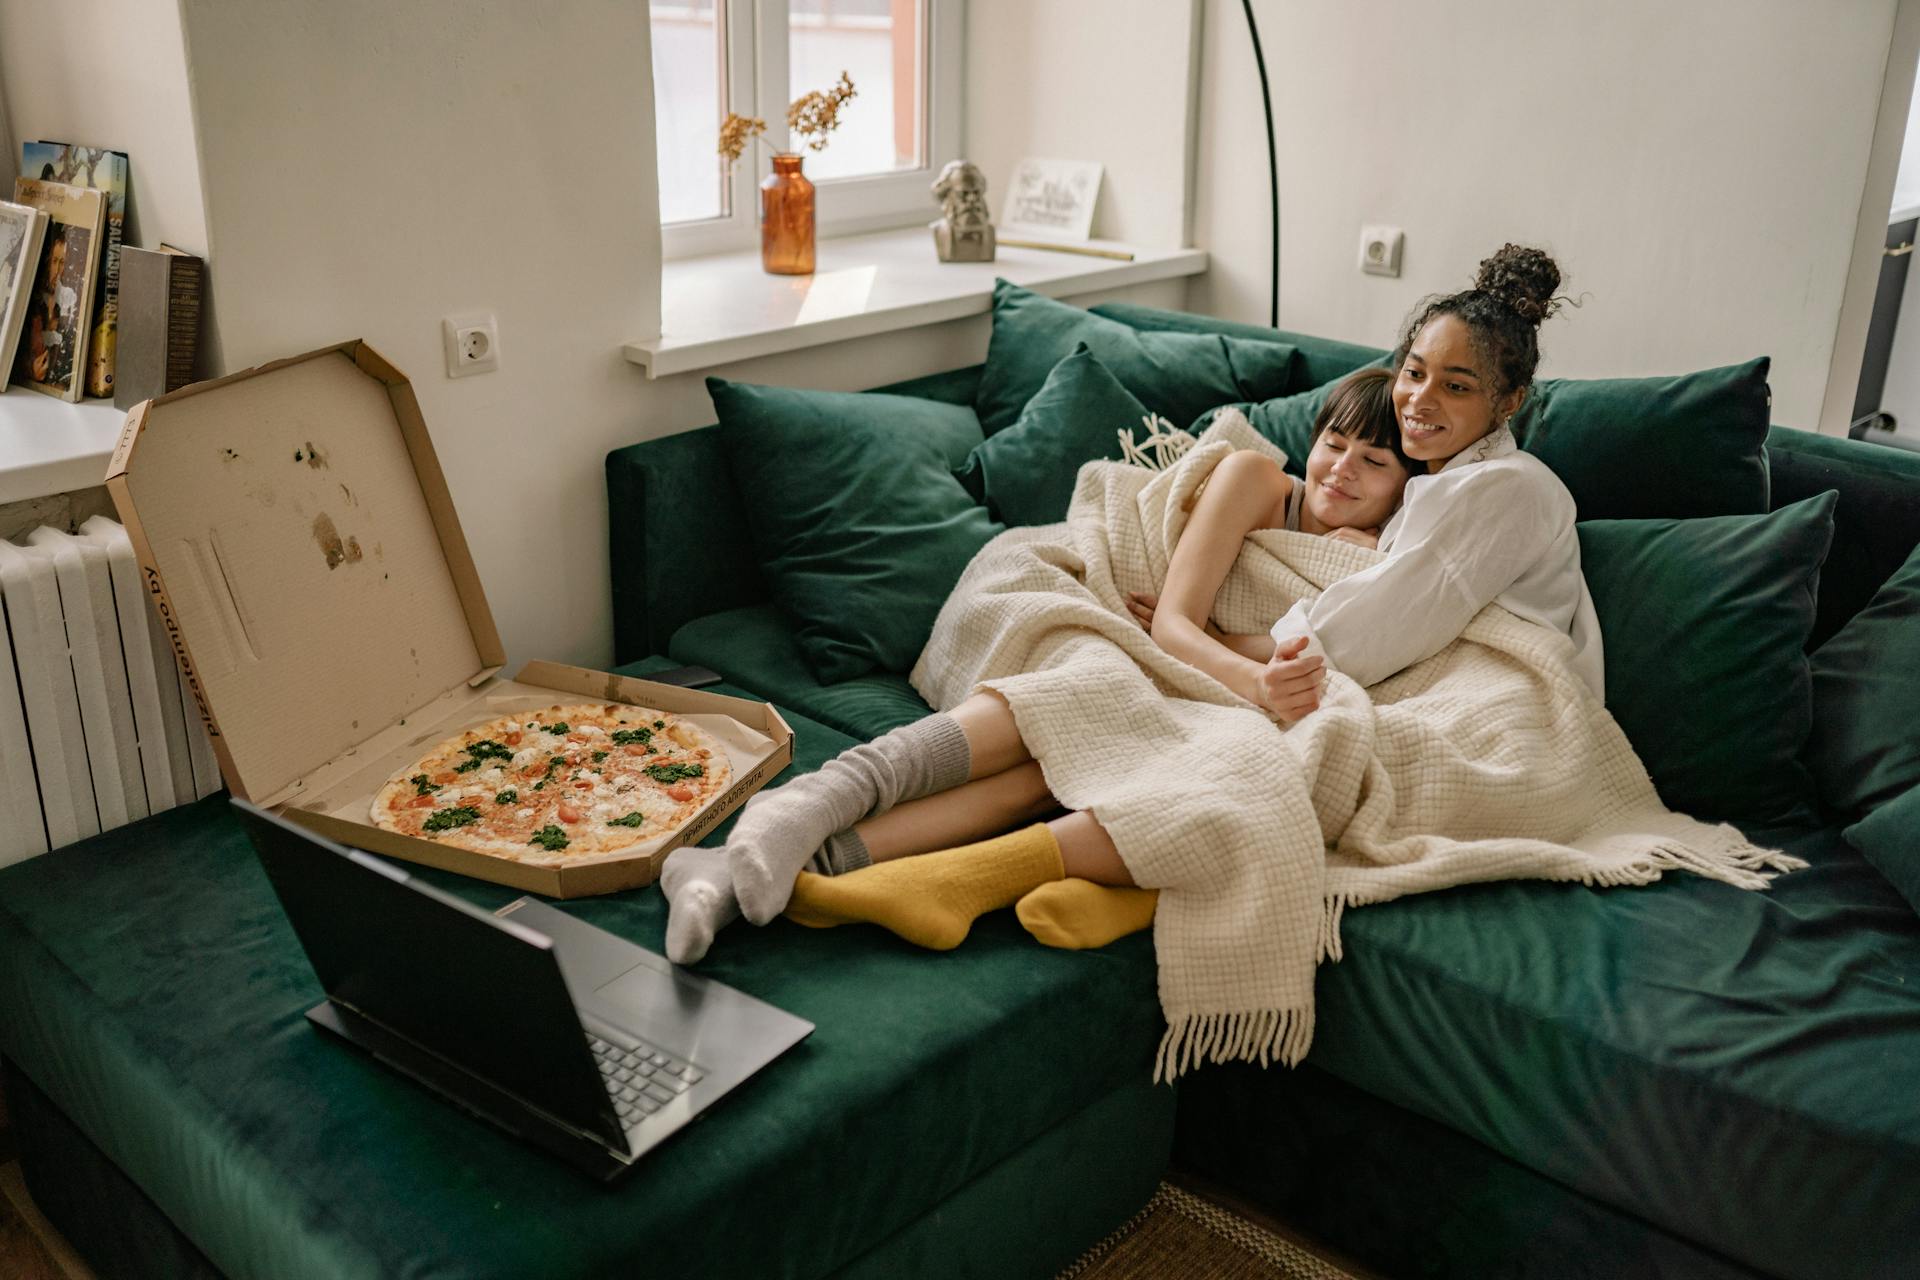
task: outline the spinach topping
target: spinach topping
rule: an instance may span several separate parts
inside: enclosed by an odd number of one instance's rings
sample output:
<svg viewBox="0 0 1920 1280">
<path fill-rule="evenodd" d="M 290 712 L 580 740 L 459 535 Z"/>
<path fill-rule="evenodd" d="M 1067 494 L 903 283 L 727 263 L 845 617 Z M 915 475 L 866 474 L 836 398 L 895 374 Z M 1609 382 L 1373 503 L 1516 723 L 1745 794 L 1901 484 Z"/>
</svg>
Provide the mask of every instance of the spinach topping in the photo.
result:
<svg viewBox="0 0 1920 1280">
<path fill-rule="evenodd" d="M 566 848 L 570 842 L 564 830 L 555 824 L 548 824 L 535 832 L 528 843 L 540 846 L 549 851 L 556 851 Z"/>
<path fill-rule="evenodd" d="M 664 784 L 668 784 L 691 778 L 704 777 L 704 765 L 676 762 L 647 765 L 643 771 L 655 781 Z"/>
<path fill-rule="evenodd" d="M 649 745 L 652 735 L 652 730 L 643 728 L 628 730 L 617 730 L 611 735 L 614 745 L 629 745 L 634 744 Z"/>
<path fill-rule="evenodd" d="M 412 776 L 409 780 L 415 787 L 417 796 L 429 795 L 441 789 L 438 785 L 432 784 L 426 774 L 421 773 Z"/>
<path fill-rule="evenodd" d="M 491 759 L 511 760 L 513 751 L 496 741 L 489 739 L 483 739 L 468 745 L 465 749 L 476 761 Z"/>
<path fill-rule="evenodd" d="M 666 726 L 664 721 L 656 720 L 653 724 L 653 728 L 657 730 L 664 730 Z"/>
<path fill-rule="evenodd" d="M 498 792 L 494 798 L 496 804 L 503 805 L 512 803 L 517 800 L 517 788 L 510 787 Z"/>
<path fill-rule="evenodd" d="M 472 806 L 463 805 L 459 807 L 437 810 L 424 822 L 424 830 L 431 832 L 438 832 L 470 824 L 478 820 L 481 814 Z"/>
<path fill-rule="evenodd" d="M 599 750 L 591 753 L 591 760 L 593 764 L 598 764 L 605 760 L 610 752 L 603 750 Z"/>
<path fill-rule="evenodd" d="M 645 815 L 637 811 L 619 818 L 609 820 L 608 825 L 635 828 L 641 827 L 645 821 Z"/>
<path fill-rule="evenodd" d="M 570 729 L 570 725 L 565 722 L 560 722 L 555 724 L 544 726 L 544 731 L 554 735 L 566 734 Z"/>
</svg>

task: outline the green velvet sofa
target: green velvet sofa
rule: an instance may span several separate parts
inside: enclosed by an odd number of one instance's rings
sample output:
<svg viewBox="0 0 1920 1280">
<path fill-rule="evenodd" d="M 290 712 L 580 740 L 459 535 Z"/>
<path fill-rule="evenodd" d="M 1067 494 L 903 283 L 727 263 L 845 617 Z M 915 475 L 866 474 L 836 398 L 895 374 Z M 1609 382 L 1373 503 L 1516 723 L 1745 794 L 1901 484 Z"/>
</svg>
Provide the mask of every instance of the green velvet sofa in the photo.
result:
<svg viewBox="0 0 1920 1280">
<path fill-rule="evenodd" d="M 1683 876 L 1633 891 L 1513 882 L 1449 891 L 1347 913 L 1345 961 L 1322 967 L 1314 1051 L 1298 1070 L 1206 1067 L 1168 1089 L 1147 1084 L 1160 1023 L 1147 935 L 1084 954 L 1047 951 L 997 912 L 952 953 L 922 953 L 875 929 L 732 928 L 703 970 L 816 1022 L 817 1034 L 610 1190 L 596 1187 L 313 1032 L 300 1016 L 318 990 L 237 826 L 217 796 L 0 872 L 0 1055 L 28 1182 L 41 1207 L 104 1276 L 1050 1276 L 1139 1208 L 1173 1165 L 1267 1207 L 1390 1275 L 1903 1275 L 1920 1215 L 1920 923 L 1907 901 L 1842 839 L 1839 815 L 1814 812 L 1765 835 L 1813 863 L 1762 896 Z M 795 727 L 795 773 L 928 710 L 898 670 L 822 683 L 772 598 L 720 432 L 710 427 L 617 450 L 607 458 L 617 662 L 633 674 L 694 662 L 722 673 L 722 690 L 774 701 Z M 1920 459 L 1776 428 L 1765 458 L 1774 507 L 1839 490 L 1809 650 L 1861 610 L 1920 542 Z M 1372 349 L 1131 306 L 1096 310 L 1142 332 L 1228 333 L 1295 346 L 1287 390 L 1307 390 L 1382 354 Z M 658 950 L 666 916 L 659 894 L 645 890 L 564 904 L 587 919 Z M 983 373 L 973 367 L 886 390 L 951 405 L 972 404 Z M 512 892 L 427 871 L 426 879 L 491 909 Z"/>
<path fill-rule="evenodd" d="M 1425 895 L 1346 915 L 1346 960 L 1321 968 L 1316 1043 L 1300 1070 L 1208 1067 L 1179 1082 L 1176 1164 L 1237 1193 L 1391 1275 L 1893 1276 L 1911 1274 L 1920 1230 L 1920 923 L 1912 906 L 1841 837 L 1842 818 L 1824 805 L 1748 832 L 1812 863 L 1761 895 L 1682 875 L 1645 889 L 1608 891 L 1516 881 Z M 855 736 L 871 737 L 929 712 L 899 670 L 828 683 L 817 679 L 762 577 L 719 429 L 702 429 L 619 450 L 609 456 L 617 649 L 622 658 L 665 652 Z M 1861 610 L 1920 544 L 1920 465 L 1896 450 L 1776 426 L 1766 434 L 1763 464 L 1774 510 L 1836 490 L 1833 542 L 1824 559 L 1807 651 L 1817 648 Z M 1313 388 L 1383 354 L 1380 350 L 1116 303 L 1093 311 L 1142 330 L 1280 338 L 1298 349 L 1291 389 Z M 978 366 L 880 390 L 962 404 L 976 400 Z M 690 557 L 708 566 L 697 579 L 658 570 Z"/>
</svg>

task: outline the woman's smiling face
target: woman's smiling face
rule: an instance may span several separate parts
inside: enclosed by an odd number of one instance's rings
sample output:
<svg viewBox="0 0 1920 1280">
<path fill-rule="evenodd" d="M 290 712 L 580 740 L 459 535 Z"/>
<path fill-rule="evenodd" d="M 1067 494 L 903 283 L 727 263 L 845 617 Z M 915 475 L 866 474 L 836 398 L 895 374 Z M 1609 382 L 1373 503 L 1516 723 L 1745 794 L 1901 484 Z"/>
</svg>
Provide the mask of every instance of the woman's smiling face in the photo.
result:
<svg viewBox="0 0 1920 1280">
<path fill-rule="evenodd" d="M 1365 444 L 1328 428 L 1315 441 L 1306 461 L 1305 515 L 1303 529 L 1312 533 L 1340 527 L 1376 529 L 1384 525 L 1397 507 L 1409 475 L 1389 448 Z"/>
<path fill-rule="evenodd" d="M 1479 367 L 1467 324 L 1456 314 L 1442 314 L 1429 321 L 1415 338 L 1397 375 L 1391 396 L 1402 433 L 1403 448 L 1409 457 L 1433 470 L 1492 431 L 1516 406 L 1501 404 L 1497 415 L 1491 379 Z"/>
</svg>

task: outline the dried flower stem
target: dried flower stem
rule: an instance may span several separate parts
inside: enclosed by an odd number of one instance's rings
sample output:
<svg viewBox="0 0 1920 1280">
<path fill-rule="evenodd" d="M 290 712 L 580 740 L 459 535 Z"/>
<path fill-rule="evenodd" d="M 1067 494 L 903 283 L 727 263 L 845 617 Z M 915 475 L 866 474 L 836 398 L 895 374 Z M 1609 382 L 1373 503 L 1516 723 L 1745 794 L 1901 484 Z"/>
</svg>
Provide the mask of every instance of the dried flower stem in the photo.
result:
<svg viewBox="0 0 1920 1280">
<path fill-rule="evenodd" d="M 839 127 L 841 109 L 858 94 L 849 74 L 843 70 L 836 84 L 826 92 L 814 91 L 807 93 L 790 104 L 787 115 L 789 130 L 795 141 L 814 153 L 823 150 L 831 133 Z M 729 113 L 725 118 L 719 136 L 718 154 L 724 157 L 729 168 L 740 160 L 750 141 L 763 141 L 767 126 L 763 119 Z"/>
</svg>

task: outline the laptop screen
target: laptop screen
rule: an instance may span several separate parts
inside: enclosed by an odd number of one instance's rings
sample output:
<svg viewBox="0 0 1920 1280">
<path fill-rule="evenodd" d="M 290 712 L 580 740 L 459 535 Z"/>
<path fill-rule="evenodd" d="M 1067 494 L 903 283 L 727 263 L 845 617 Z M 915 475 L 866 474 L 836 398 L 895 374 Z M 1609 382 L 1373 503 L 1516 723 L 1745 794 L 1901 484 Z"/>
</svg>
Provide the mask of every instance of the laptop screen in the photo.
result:
<svg viewBox="0 0 1920 1280">
<path fill-rule="evenodd" d="M 603 1134 L 620 1132 L 549 940 L 428 886 L 378 858 L 333 843 L 235 799 L 265 871 L 327 995 L 337 1003 L 581 1129 Z"/>
</svg>

